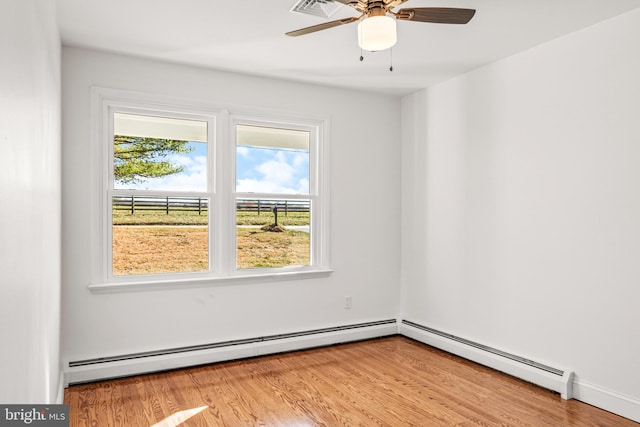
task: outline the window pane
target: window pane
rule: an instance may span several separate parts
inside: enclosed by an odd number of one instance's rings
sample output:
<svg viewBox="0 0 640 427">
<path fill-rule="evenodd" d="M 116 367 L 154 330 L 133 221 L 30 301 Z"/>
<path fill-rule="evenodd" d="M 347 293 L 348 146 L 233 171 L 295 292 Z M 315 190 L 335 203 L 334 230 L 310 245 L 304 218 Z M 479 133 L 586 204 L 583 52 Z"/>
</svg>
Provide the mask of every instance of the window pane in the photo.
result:
<svg viewBox="0 0 640 427">
<path fill-rule="evenodd" d="M 241 125 L 237 125 L 236 130 L 236 192 L 247 193 L 298 194 L 309 194 L 309 147 L 310 135 L 308 131 Z"/>
<path fill-rule="evenodd" d="M 113 168 L 115 189 L 139 189 L 169 191 L 206 191 L 207 173 L 207 122 L 201 121 L 149 116 L 121 113 L 114 113 L 114 148 L 113 153 L 114 161 Z"/>
<path fill-rule="evenodd" d="M 283 128 L 242 125 L 236 125 L 236 193 L 253 193 L 255 197 L 242 198 L 239 194 L 236 203 L 236 265 L 237 269 L 260 268 L 269 268 L 310 265 L 310 201 L 297 199 L 269 199 L 258 196 L 258 194 L 308 194 L 310 177 L 309 161 L 310 141 L 310 132 Z"/>
<path fill-rule="evenodd" d="M 303 266 L 310 265 L 310 200 L 290 200 L 282 199 L 274 200 L 250 198 L 236 200 L 236 216 L 237 222 L 236 237 L 237 241 L 236 264 L 237 269 L 262 268 L 271 268 L 291 266 Z"/>
<path fill-rule="evenodd" d="M 128 196 L 114 196 L 112 208 L 112 223 L 113 275 L 151 274 L 208 271 L 208 198 Z"/>
</svg>

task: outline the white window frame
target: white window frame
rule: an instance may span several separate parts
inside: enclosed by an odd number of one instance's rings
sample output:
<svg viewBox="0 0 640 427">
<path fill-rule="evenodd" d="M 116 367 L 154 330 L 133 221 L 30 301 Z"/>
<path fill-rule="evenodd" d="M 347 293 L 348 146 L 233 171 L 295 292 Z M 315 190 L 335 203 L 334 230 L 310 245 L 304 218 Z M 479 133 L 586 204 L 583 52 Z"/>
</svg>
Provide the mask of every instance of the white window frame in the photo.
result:
<svg viewBox="0 0 640 427">
<path fill-rule="evenodd" d="M 236 130 L 238 125 L 243 125 L 305 131 L 309 132 L 309 192 L 305 194 L 261 193 L 242 193 L 235 191 L 235 181 L 233 185 L 234 189 L 232 193 L 233 200 L 229 205 L 233 210 L 232 218 L 235 218 L 235 201 L 238 197 L 243 198 L 253 197 L 267 199 L 297 199 L 310 201 L 310 234 L 311 238 L 310 253 L 310 266 L 295 266 L 281 267 L 277 270 L 284 272 L 291 271 L 312 271 L 316 265 L 322 264 L 320 239 L 316 238 L 317 234 L 321 232 L 321 228 L 315 217 L 323 214 L 317 210 L 321 206 L 320 197 L 320 186 L 318 168 L 320 164 L 318 157 L 320 152 L 322 133 L 319 126 L 312 121 L 273 119 L 266 119 L 252 115 L 233 114 L 230 118 L 230 140 L 233 144 L 234 152 L 234 166 L 236 157 L 236 143 L 237 139 Z M 273 270 L 270 268 L 249 269 L 237 270 L 236 275 L 249 275 L 259 271 Z M 229 261 L 233 264 L 228 267 L 235 269 L 235 257 Z M 232 241 L 235 252 L 236 237 L 235 232 Z M 235 167 L 232 176 L 236 177 Z M 238 229 L 234 227 L 234 231 Z"/>
<path fill-rule="evenodd" d="M 92 228 L 91 239 L 92 277 L 89 287 L 92 292 L 105 292 L 167 288 L 179 288 L 241 282 L 264 282 L 324 276 L 331 274 L 329 255 L 329 119 L 253 108 L 224 107 L 188 100 L 134 92 L 94 87 L 92 91 L 92 127 L 91 150 L 92 189 L 91 206 Z M 208 125 L 208 139 L 207 160 L 208 164 L 207 185 L 205 192 L 185 192 L 161 191 L 164 195 L 209 197 L 209 271 L 195 272 L 116 276 L 112 275 L 112 228 L 111 201 L 114 194 L 144 194 L 146 190 L 113 190 L 113 116 L 115 112 L 152 115 L 206 121 Z M 310 265 L 274 268 L 236 269 L 235 170 L 236 143 L 234 126 L 238 123 L 308 130 L 312 136 L 310 143 L 310 194 L 292 196 L 312 200 L 311 223 L 311 250 Z M 272 198 L 290 198 L 289 195 L 274 194 Z M 149 191 L 153 195 L 159 192 Z"/>
</svg>

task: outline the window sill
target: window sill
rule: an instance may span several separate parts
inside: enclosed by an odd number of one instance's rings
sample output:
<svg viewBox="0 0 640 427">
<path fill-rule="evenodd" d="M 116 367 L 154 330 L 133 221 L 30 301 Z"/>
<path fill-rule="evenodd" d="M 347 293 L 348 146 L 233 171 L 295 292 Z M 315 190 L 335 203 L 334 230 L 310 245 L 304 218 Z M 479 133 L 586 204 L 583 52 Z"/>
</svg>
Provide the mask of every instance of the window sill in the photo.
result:
<svg viewBox="0 0 640 427">
<path fill-rule="evenodd" d="M 96 294 L 164 290 L 173 290 L 189 288 L 206 287 L 231 284 L 246 284 L 272 282 L 327 277 L 334 272 L 330 269 L 322 269 L 324 270 L 302 271 L 269 273 L 240 275 L 238 276 L 176 279 L 101 283 L 89 284 L 88 287 L 91 292 Z"/>
</svg>

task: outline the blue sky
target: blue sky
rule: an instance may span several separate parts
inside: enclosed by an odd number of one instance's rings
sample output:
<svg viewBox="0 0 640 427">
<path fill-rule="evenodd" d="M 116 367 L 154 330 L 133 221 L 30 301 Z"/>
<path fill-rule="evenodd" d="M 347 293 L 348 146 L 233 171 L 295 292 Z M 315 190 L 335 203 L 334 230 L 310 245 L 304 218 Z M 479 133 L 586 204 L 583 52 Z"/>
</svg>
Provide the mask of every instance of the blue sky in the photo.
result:
<svg viewBox="0 0 640 427">
<path fill-rule="evenodd" d="M 239 146 L 237 150 L 236 161 L 236 192 L 257 192 L 282 194 L 309 193 L 309 151 L 288 150 L 259 147 Z M 189 145 L 195 149 L 189 154 L 178 154 L 167 157 L 171 162 L 184 166 L 182 173 L 154 179 L 149 179 L 144 183 L 136 185 L 124 185 L 115 183 L 115 189 L 123 188 L 173 191 L 206 191 L 206 183 L 207 143 L 190 142 Z"/>
<path fill-rule="evenodd" d="M 264 193 L 303 194 L 309 192 L 309 155 L 308 151 L 289 150 L 258 147 L 238 146 L 236 158 L 236 192 L 259 192 Z"/>
</svg>

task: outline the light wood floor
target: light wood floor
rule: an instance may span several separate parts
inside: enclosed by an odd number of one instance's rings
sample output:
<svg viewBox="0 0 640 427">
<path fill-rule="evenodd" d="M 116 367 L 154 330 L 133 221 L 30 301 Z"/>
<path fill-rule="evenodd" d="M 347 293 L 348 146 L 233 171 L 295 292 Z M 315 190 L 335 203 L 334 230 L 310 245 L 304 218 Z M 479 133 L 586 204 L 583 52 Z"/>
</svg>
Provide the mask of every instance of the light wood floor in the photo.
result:
<svg viewBox="0 0 640 427">
<path fill-rule="evenodd" d="M 150 426 L 165 420 L 157 426 L 389 426 L 616 426 L 639 426 L 639 424 L 574 400 L 564 401 L 559 395 L 402 337 L 391 337 L 381 339 L 231 362 L 70 387 L 65 392 L 65 403 L 70 404 L 71 426 Z M 191 413 L 196 413 L 180 424 Z"/>
</svg>

